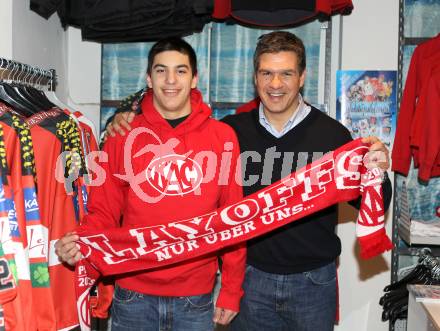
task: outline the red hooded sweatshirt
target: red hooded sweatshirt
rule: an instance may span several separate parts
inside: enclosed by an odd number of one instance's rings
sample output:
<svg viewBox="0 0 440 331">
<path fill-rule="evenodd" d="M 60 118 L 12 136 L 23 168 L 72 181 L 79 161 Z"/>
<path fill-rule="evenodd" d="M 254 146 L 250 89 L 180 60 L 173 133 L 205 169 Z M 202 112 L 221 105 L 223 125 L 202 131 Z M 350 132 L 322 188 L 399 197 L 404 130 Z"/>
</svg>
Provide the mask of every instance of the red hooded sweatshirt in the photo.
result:
<svg viewBox="0 0 440 331">
<path fill-rule="evenodd" d="M 211 118 L 211 109 L 203 103 L 199 90 L 191 90 L 191 113 L 188 118 L 174 128 L 154 109 L 152 92 L 146 94 L 141 105 L 142 113 L 136 116 L 131 125 L 133 129 L 127 136 L 109 137 L 103 149 L 108 155 L 108 162 L 100 162 L 99 165 L 105 170 L 106 178 L 100 186 L 92 187 L 88 204 L 89 213 L 85 218 L 85 226 L 100 228 L 167 224 L 170 220 L 185 219 L 206 213 L 237 201 L 242 198 L 242 188 L 236 180 L 241 178 L 241 174 L 235 172 L 240 169 L 238 141 L 232 128 Z M 218 254 L 222 259 L 222 285 L 216 306 L 237 311 L 243 291 L 241 287 L 244 275 L 246 252 L 245 243 L 222 251 L 154 270 L 120 275 L 116 278 L 116 284 L 124 288 L 145 294 L 161 296 L 189 296 L 210 293 L 213 288 L 218 267 Z"/>
</svg>

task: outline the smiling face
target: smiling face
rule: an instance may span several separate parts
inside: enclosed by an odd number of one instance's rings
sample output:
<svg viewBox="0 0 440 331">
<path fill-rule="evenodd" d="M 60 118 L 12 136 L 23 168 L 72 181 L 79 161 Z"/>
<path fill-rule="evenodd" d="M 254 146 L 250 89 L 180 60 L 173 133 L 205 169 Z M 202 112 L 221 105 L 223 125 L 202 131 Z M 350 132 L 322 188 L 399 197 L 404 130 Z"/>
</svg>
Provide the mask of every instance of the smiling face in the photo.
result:
<svg viewBox="0 0 440 331">
<path fill-rule="evenodd" d="M 155 55 L 152 66 L 151 73 L 147 75 L 147 79 L 148 87 L 153 88 L 153 103 L 158 112 L 166 119 L 173 119 L 182 117 L 191 113 L 190 95 L 191 89 L 197 87 L 197 75 L 193 76 L 188 55 L 175 51 L 165 51 Z"/>
<path fill-rule="evenodd" d="M 298 58 L 295 52 L 289 51 L 283 51 L 276 53 L 264 53 L 259 56 L 259 64 L 254 77 L 257 91 L 264 107 L 265 114 L 269 117 L 276 116 L 290 117 L 296 110 L 298 105 L 300 88 L 304 85 L 305 75 L 305 69 L 301 74 L 298 62 Z"/>
</svg>

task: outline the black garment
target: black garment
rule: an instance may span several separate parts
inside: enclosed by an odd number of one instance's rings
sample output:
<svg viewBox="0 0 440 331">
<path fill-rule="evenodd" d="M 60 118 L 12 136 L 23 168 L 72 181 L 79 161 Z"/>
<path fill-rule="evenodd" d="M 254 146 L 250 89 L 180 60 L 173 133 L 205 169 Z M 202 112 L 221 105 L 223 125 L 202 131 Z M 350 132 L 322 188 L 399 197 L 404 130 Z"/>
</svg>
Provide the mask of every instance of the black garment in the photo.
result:
<svg viewBox="0 0 440 331">
<path fill-rule="evenodd" d="M 30 0 L 30 9 L 38 14 L 44 18 L 47 19 L 54 13 L 56 12 L 58 8 L 62 5 L 63 1 L 64 0 Z"/>
<path fill-rule="evenodd" d="M 283 171 L 283 177 L 291 172 L 312 161 L 313 152 L 324 153 L 334 150 L 352 140 L 349 131 L 340 123 L 312 107 L 310 114 L 301 122 L 282 137 L 277 138 L 270 134 L 259 122 L 258 109 L 245 113 L 225 117 L 222 121 L 233 127 L 239 140 L 241 152 L 250 151 L 257 151 L 261 156 L 261 161 L 242 158 L 242 166 L 244 182 L 252 176 L 258 176 L 258 180 L 255 184 L 243 187 L 245 197 L 281 179 L 284 159 L 289 167 Z M 264 236 L 250 240 L 248 244 L 247 263 L 265 272 L 280 274 L 287 274 L 308 271 L 325 265 L 335 260 L 342 250 L 340 240 L 335 233 L 335 227 L 337 223 L 337 204 L 274 231 Z M 262 175 L 264 171 L 264 162 L 266 153 L 270 155 L 270 148 L 275 148 L 272 152 L 283 153 L 274 159 L 273 168 L 266 164 L 268 169 L 273 169 L 268 182 L 262 183 Z M 383 185 L 385 201 L 385 208 L 388 208 L 391 200 L 391 184 L 388 179 Z M 360 206 L 360 199 L 351 203 Z M 316 155 L 317 160 L 321 155 Z"/>
<path fill-rule="evenodd" d="M 137 113 L 141 112 L 140 108 L 140 104 L 143 98 L 143 97 L 147 90 L 147 88 L 144 88 L 128 96 L 121 101 L 120 104 L 115 113 L 125 112 L 132 111 L 132 107 L 135 102 L 138 102 Z"/>
<path fill-rule="evenodd" d="M 100 42 L 119 42 L 152 41 L 168 37 L 182 37 L 202 30 L 205 24 L 211 21 L 215 0 L 91 0 L 31 0 L 30 8 L 45 18 L 50 17 L 56 9 L 63 27 L 72 26 L 81 28 L 83 40 L 88 40 Z"/>
<path fill-rule="evenodd" d="M 57 11 L 63 26 L 70 26 L 81 27 L 97 24 L 103 24 L 110 23 L 116 29 L 122 29 L 129 30 L 147 22 L 151 24 L 159 22 L 168 17 L 174 9 L 175 0 L 132 0 L 128 1 L 124 0 L 51 0 L 58 2 Z M 38 0 L 38 2 L 49 2 L 42 0 Z M 30 9 L 34 10 L 32 5 Z"/>
<path fill-rule="evenodd" d="M 140 104 L 146 91 L 146 88 L 138 91 L 128 96 L 121 101 L 118 108 L 116 110 L 114 114 L 108 118 L 106 123 L 104 127 L 104 130 L 106 130 L 107 126 L 112 122 L 116 114 L 123 112 L 129 112 L 133 110 L 131 106 L 135 103 L 133 102 L 138 102 L 138 106 L 136 112 L 137 114 L 141 113 L 141 111 Z"/>
<path fill-rule="evenodd" d="M 82 26 L 82 38 L 85 40 L 90 40 L 102 42 L 122 42 L 153 41 L 168 37 L 182 37 L 193 33 L 202 31 L 205 24 L 211 21 L 211 16 L 213 8 L 213 0 L 178 0 L 173 2 L 173 8 L 165 7 L 162 4 L 156 7 L 154 12 L 143 14 L 137 13 L 122 20 L 118 19 L 113 19 L 95 23 L 89 20 Z"/>
<path fill-rule="evenodd" d="M 167 121 L 171 126 L 171 127 L 175 128 L 176 127 L 181 123 L 186 120 L 189 116 L 190 115 L 188 115 L 175 119 L 167 119 Z"/>
<path fill-rule="evenodd" d="M 235 0 L 231 2 L 231 13 L 233 17 L 243 22 L 260 26 L 282 26 L 291 25 L 312 18 L 316 16 L 316 5 L 315 0 L 299 0 L 295 1 L 287 0 L 281 0 L 269 2 L 268 1 L 246 0 Z"/>
</svg>

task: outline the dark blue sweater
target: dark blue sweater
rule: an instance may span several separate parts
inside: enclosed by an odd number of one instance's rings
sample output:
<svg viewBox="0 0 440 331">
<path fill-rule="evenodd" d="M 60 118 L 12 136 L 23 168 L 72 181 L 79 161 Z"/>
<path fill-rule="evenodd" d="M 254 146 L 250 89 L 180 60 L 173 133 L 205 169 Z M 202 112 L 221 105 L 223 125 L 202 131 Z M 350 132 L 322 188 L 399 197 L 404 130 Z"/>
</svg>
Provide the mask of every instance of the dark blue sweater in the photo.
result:
<svg viewBox="0 0 440 331">
<path fill-rule="evenodd" d="M 349 132 L 342 124 L 312 107 L 311 111 L 307 117 L 295 127 L 283 136 L 279 138 L 273 137 L 259 122 L 258 109 L 245 113 L 225 117 L 222 121 L 233 127 L 238 137 L 241 152 L 250 151 L 256 151 L 261 155 L 261 159 L 255 158 L 241 158 L 245 186 L 243 188 L 245 197 L 277 181 L 308 163 L 337 148 L 352 140 Z M 341 241 L 335 233 L 335 227 L 337 223 L 337 204 L 285 226 L 264 236 L 248 241 L 247 263 L 266 272 L 280 274 L 288 274 L 308 271 L 325 265 L 335 260 L 341 252 Z M 391 200 L 391 184 L 388 178 L 383 184 L 385 208 L 388 208 Z M 360 206 L 360 199 L 350 203 L 355 206 Z"/>
</svg>

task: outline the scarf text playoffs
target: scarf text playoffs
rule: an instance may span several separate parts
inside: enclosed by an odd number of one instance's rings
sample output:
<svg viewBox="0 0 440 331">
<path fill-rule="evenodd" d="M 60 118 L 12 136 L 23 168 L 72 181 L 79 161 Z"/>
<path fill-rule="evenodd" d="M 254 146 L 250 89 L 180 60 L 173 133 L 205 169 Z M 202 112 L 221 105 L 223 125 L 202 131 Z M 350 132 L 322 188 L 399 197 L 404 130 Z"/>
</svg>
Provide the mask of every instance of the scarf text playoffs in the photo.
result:
<svg viewBox="0 0 440 331">
<path fill-rule="evenodd" d="M 121 227 L 102 230 L 93 229 L 93 224 L 84 225 L 78 229 L 80 249 L 84 257 L 77 265 L 77 284 L 78 306 L 82 328 L 86 330 L 90 320 L 88 310 L 88 292 L 100 274 L 105 275 L 120 274 L 159 267 L 182 261 L 213 252 L 264 234 L 282 226 L 340 202 L 353 200 L 362 195 L 361 207 L 356 225 L 356 232 L 360 246 L 361 257 L 366 258 L 372 257 L 392 248 L 392 244 L 386 234 L 384 227 L 384 210 L 381 184 L 382 178 L 380 169 L 366 169 L 363 161 L 369 147 L 358 139 L 343 146 L 275 183 L 255 193 L 232 205 L 224 207 L 210 213 L 189 219 L 172 221 L 167 224 L 132 228 Z"/>
</svg>

